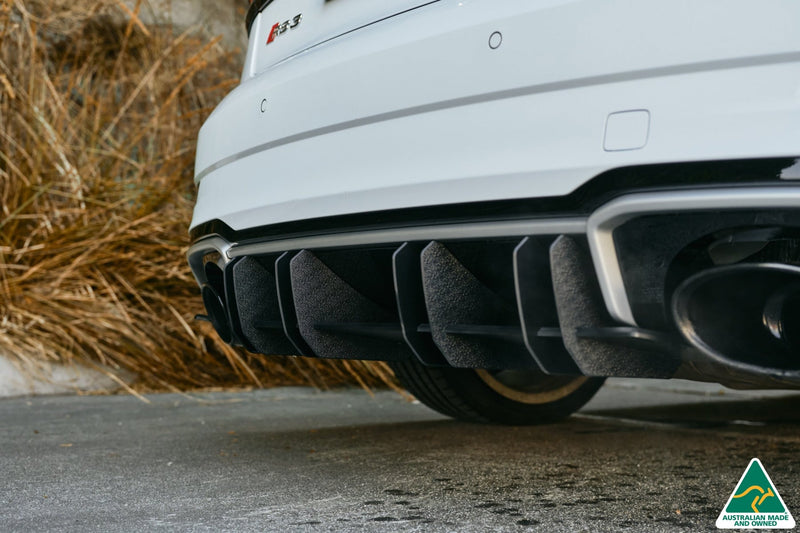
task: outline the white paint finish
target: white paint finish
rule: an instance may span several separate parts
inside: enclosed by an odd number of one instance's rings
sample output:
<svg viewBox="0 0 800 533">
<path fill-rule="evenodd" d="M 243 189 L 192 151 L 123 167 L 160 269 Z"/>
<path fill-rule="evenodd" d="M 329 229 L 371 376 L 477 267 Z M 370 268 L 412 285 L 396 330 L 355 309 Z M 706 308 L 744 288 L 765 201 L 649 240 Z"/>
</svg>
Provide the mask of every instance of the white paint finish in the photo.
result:
<svg viewBox="0 0 800 533">
<path fill-rule="evenodd" d="M 252 76 L 262 72 L 284 59 L 320 42 L 336 37 L 352 30 L 387 17 L 430 2 L 432 0 L 349 0 L 345 1 L 315 0 L 275 0 L 258 15 L 259 27 L 251 29 L 251 37 L 255 37 L 250 45 L 253 51 L 254 63 Z M 271 43 L 267 44 L 273 27 L 286 21 L 293 21 L 298 14 L 303 17 L 296 26 L 276 36 Z"/>
<path fill-rule="evenodd" d="M 333 215 L 448 203 L 564 195 L 604 170 L 620 166 L 661 162 L 797 155 L 800 149 L 800 33 L 794 30 L 800 15 L 800 3 L 788 0 L 759 3 L 742 0 L 677 1 L 507 0 L 503 2 L 442 0 L 329 41 L 282 62 L 283 55 L 294 53 L 288 43 L 267 62 L 279 64 L 242 83 L 210 116 L 199 136 L 196 166 L 199 194 L 192 227 L 217 217 L 235 229 Z M 653 118 L 646 146 L 637 150 L 605 152 L 606 121 L 612 112 L 647 109 Z M 332 17 L 324 23 L 304 15 L 303 25 L 279 38 L 303 35 L 303 48 L 338 24 L 358 25 L 360 18 Z M 268 24 L 258 21 L 248 58 L 251 71 L 260 70 L 268 56 L 256 53 Z M 264 17 L 297 11 L 299 4 L 278 0 Z M 354 9 L 368 4 L 367 0 L 326 3 L 324 9 Z M 380 14 L 421 2 L 409 0 L 379 4 Z M 491 51 L 487 39 L 495 31 L 503 32 L 503 46 Z M 621 140 L 612 137 L 609 147 L 635 145 L 622 130 Z"/>
<path fill-rule="evenodd" d="M 639 2 L 582 0 L 554 2 L 509 1 L 501 2 L 459 2 L 443 1 L 352 33 L 306 52 L 241 85 L 221 106 L 201 133 L 196 170 L 201 171 L 217 161 L 253 146 L 354 119 L 515 88 L 540 86 L 601 76 L 640 72 L 655 68 L 670 68 L 706 62 L 800 51 L 800 35 L 786 19 L 800 20 L 800 4 L 791 1 L 773 2 L 768 5 L 737 1 L 681 2 L 677 4 L 643 0 Z M 502 30 L 506 40 L 500 50 L 489 50 L 486 38 L 494 30 Z M 696 96 L 707 98 L 710 93 L 725 93 L 720 85 L 702 86 Z M 265 96 L 273 103 L 267 116 L 256 111 Z M 634 108 L 631 101 L 604 111 L 603 118 L 615 110 Z M 685 28 L 703 25 L 704 31 L 688 32 Z M 672 89 L 663 83 L 657 93 L 668 93 Z M 721 25 L 720 12 L 732 14 Z M 592 20 L 591 24 L 575 24 L 575 20 Z M 795 100 L 798 82 L 790 86 Z M 620 31 L 608 32 L 608 27 L 620 27 Z"/>
<path fill-rule="evenodd" d="M 647 142 L 650 126 L 650 113 L 646 110 L 632 110 L 612 113 L 607 117 L 604 141 L 604 151 L 619 151 L 643 149 Z"/>
<path fill-rule="evenodd" d="M 251 32 L 248 37 L 248 42 L 241 80 L 242 83 L 255 74 L 257 68 L 256 57 L 256 51 L 257 49 L 256 40 L 259 34 L 261 21 L 261 17 L 259 15 L 254 21 L 251 27 Z"/>
<path fill-rule="evenodd" d="M 800 152 L 800 62 L 735 68 L 711 61 L 777 61 L 771 54 L 795 53 L 800 61 L 800 36 L 786 19 L 800 20 L 800 3 L 783 1 L 761 4 L 740 1 L 696 3 L 561 1 L 456 2 L 443 0 L 311 49 L 242 84 L 219 106 L 202 129 L 198 143 L 197 172 L 251 148 L 256 152 L 208 173 L 202 181 L 192 226 L 217 217 L 235 229 L 314 217 L 422 205 L 567 194 L 600 171 L 618 166 L 656 162 L 795 155 Z M 608 113 L 627 109 L 648 109 L 657 120 L 644 150 L 605 153 L 603 143 Z M 490 50 L 486 41 L 492 31 L 503 31 L 504 41 L 499 50 Z M 267 143 L 281 144 L 265 151 L 252 148 Z M 591 20 L 593 24 L 575 24 L 576 20 Z M 607 32 L 609 22 L 619 31 Z"/>
<path fill-rule="evenodd" d="M 516 97 L 413 115 L 321 135 L 256 153 L 212 172 L 202 180 L 192 226 L 218 217 L 235 229 L 308 218 L 425 205 L 567 194 L 603 170 L 619 166 L 662 162 L 794 155 L 800 152 L 800 105 L 792 90 L 800 81 L 800 65 L 789 64 L 707 72 L 609 84 Z M 626 104 L 649 108 L 656 120 L 645 149 L 606 153 L 602 145 L 608 111 L 623 109 Z M 725 86 L 728 90 L 720 95 L 702 90 L 711 85 Z M 761 94 L 761 99 L 754 103 L 752 94 Z"/>
</svg>

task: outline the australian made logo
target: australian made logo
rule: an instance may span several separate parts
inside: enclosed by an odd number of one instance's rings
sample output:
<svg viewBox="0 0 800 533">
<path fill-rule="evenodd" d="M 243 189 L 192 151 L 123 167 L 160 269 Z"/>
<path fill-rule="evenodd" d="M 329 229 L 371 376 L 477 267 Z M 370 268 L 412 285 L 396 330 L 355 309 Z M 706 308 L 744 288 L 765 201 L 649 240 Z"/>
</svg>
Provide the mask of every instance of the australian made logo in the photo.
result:
<svg viewBox="0 0 800 533">
<path fill-rule="evenodd" d="M 717 528 L 724 529 L 790 529 L 795 527 L 795 522 L 792 516 L 759 459 L 753 457 L 718 518 L 716 524 Z"/>
</svg>

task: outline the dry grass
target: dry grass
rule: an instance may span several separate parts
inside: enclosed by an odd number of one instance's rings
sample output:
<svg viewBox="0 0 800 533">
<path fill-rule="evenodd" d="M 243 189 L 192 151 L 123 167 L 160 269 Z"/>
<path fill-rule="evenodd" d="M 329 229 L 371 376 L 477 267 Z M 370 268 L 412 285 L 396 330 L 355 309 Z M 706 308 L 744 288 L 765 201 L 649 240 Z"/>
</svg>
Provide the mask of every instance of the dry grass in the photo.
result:
<svg viewBox="0 0 800 533">
<path fill-rule="evenodd" d="M 192 322 L 193 313 L 201 311 L 201 300 L 184 258 L 189 245 L 187 230 L 195 191 L 192 179 L 195 135 L 205 116 L 239 78 L 239 51 L 224 50 L 218 39 L 208 40 L 196 29 L 177 34 L 172 28 L 147 26 L 116 0 L 0 0 L 0 269 L 0 352 L 31 368 L 41 361 L 80 361 L 138 374 L 140 389 L 184 390 L 201 387 L 258 386 L 309 384 L 324 387 L 353 383 L 369 386 L 394 385 L 386 365 L 256 356 L 224 346 L 207 324 Z"/>
</svg>

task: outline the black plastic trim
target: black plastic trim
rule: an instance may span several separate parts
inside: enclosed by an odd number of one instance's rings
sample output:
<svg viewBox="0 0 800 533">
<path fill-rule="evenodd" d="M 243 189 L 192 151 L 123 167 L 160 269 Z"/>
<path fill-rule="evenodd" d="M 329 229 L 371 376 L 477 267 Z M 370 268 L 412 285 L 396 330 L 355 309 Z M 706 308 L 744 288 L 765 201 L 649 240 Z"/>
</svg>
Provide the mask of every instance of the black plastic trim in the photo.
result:
<svg viewBox="0 0 800 533">
<path fill-rule="evenodd" d="M 293 253 L 285 252 L 277 258 L 274 265 L 277 289 L 278 303 L 284 329 L 284 333 L 297 350 L 300 355 L 311 357 L 316 357 L 316 355 L 300 334 L 297 316 L 291 286 L 290 262 L 294 255 Z"/>
<path fill-rule="evenodd" d="M 224 295 L 221 296 L 225 302 L 225 306 L 232 335 L 232 340 L 230 344 L 243 347 L 249 351 L 253 352 L 257 351 L 246 338 L 242 330 L 241 321 L 235 296 L 233 275 L 234 267 L 240 259 L 236 259 L 226 265 L 223 271 L 224 277 Z"/>
<path fill-rule="evenodd" d="M 471 336 L 496 339 L 508 341 L 517 344 L 522 345 L 524 342 L 522 333 L 519 328 L 515 326 L 499 325 L 456 324 L 445 327 L 444 332 L 449 335 Z"/>
<path fill-rule="evenodd" d="M 426 366 L 448 366 L 447 361 L 435 344 L 430 334 L 431 333 L 425 300 L 420 261 L 420 255 L 425 244 L 419 243 L 404 243 L 394 253 L 392 259 L 395 296 L 403 338 L 422 364 Z M 424 324 L 429 328 L 424 333 L 420 329 Z"/>
<path fill-rule="evenodd" d="M 394 323 L 357 323 L 335 322 L 322 322 L 315 323 L 313 327 L 317 330 L 332 333 L 347 334 L 363 336 L 399 342 L 405 342 L 400 324 Z"/>
<path fill-rule="evenodd" d="M 270 4 L 275 0 L 251 0 L 251 3 L 246 15 L 245 23 L 247 34 L 249 37 L 253 23 L 255 20 L 256 16 Z"/>
</svg>

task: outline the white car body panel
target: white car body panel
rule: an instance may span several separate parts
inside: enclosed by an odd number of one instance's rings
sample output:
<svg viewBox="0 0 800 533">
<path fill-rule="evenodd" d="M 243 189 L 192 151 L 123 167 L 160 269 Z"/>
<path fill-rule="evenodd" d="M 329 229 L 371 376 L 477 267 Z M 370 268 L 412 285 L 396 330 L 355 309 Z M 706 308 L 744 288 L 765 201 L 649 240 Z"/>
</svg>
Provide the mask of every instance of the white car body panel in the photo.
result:
<svg viewBox="0 0 800 533">
<path fill-rule="evenodd" d="M 282 51 L 295 56 L 280 62 L 265 44 L 269 22 L 299 10 L 298 4 L 277 0 L 256 19 L 243 83 L 224 100 L 204 125 L 198 140 L 196 175 L 199 191 L 192 227 L 216 219 L 236 229 L 335 215 L 428 205 L 565 195 L 605 169 L 647 163 L 793 155 L 800 152 L 800 3 L 789 1 L 628 2 L 616 1 L 438 1 L 309 48 L 307 39 Z M 625 111 L 646 111 L 649 115 L 645 139 L 606 138 L 609 117 Z M 279 45 L 313 28 L 313 17 L 304 15 L 303 23 L 268 46 Z M 493 51 L 487 41 L 495 30 L 503 34 L 502 46 Z M 396 2 L 397 9 L 416 2 Z"/>
<path fill-rule="evenodd" d="M 340 1 L 298 0 L 286 1 L 273 1 L 265 14 L 257 18 L 251 30 L 250 57 L 243 72 L 243 78 L 250 78 L 284 60 L 310 47 L 342 35 L 379 20 L 431 3 L 431 0 L 351 0 L 344 2 Z M 281 33 L 280 25 L 286 21 L 290 22 Z M 265 46 L 272 36 L 269 46 Z"/>
</svg>

